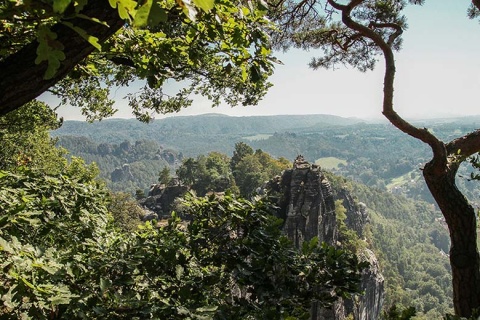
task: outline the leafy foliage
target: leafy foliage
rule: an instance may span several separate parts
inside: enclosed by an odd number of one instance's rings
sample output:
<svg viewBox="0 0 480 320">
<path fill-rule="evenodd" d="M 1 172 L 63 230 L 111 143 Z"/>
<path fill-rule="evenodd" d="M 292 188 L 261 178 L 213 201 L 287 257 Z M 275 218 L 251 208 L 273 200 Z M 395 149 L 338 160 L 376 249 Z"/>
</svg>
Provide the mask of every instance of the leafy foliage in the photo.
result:
<svg viewBox="0 0 480 320">
<path fill-rule="evenodd" d="M 45 175 L 34 171 L 25 171 L 14 174 L 2 170 L 0 177 L 0 208 L 2 215 L 0 222 L 0 255 L 3 272 L 0 276 L 0 291 L 3 307 L 0 311 L 1 319 L 44 319 L 67 318 L 100 319 L 128 319 L 140 317 L 191 319 L 191 318 L 276 317 L 287 318 L 291 316 L 306 317 L 313 299 L 319 299 L 325 305 L 329 305 L 339 296 L 346 296 L 357 291 L 362 267 L 353 256 L 314 241 L 305 245 L 300 253 L 280 234 L 277 220 L 269 216 L 270 206 L 263 202 L 253 203 L 228 196 L 221 198 L 188 198 L 185 204 L 194 219 L 186 226 L 174 215 L 166 226 L 159 228 L 147 223 L 134 233 L 121 233 L 112 228 L 111 217 L 108 213 L 106 189 L 92 181 L 81 182 L 78 176 L 66 173 L 56 176 Z"/>
<path fill-rule="evenodd" d="M 235 182 L 229 166 L 229 159 L 226 155 L 216 152 L 211 152 L 207 156 L 199 155 L 196 159 L 190 158 L 185 159 L 181 166 L 178 168 L 177 173 L 179 180 L 183 183 L 191 187 L 199 195 L 204 195 L 209 192 L 223 192 L 227 190 L 235 191 L 236 189 Z"/>
<path fill-rule="evenodd" d="M 358 264 L 356 257 L 341 250 L 335 249 L 324 244 L 318 245 L 318 238 L 304 244 L 300 252 L 282 235 L 279 227 L 282 222 L 267 213 L 273 210 L 263 199 L 253 203 L 226 195 L 220 198 L 213 196 L 201 199 L 190 199 L 186 204 L 193 219 L 187 228 L 193 236 L 192 249 L 206 261 L 217 261 L 233 277 L 224 279 L 223 288 L 231 292 L 228 301 L 232 301 L 228 308 L 221 311 L 224 318 L 244 318 L 267 319 L 292 316 L 303 318 L 308 317 L 311 301 L 318 300 L 322 306 L 328 306 L 339 297 L 348 297 L 351 293 L 356 292 L 361 268 L 366 267 L 365 263 Z M 242 294 L 238 295 L 232 294 L 236 290 Z M 249 251 L 249 247 L 256 248 Z"/>
<path fill-rule="evenodd" d="M 382 316 L 382 319 L 387 320 L 407 320 L 411 319 L 416 315 L 416 311 L 415 308 L 411 307 L 401 310 L 398 309 L 396 305 L 392 305 L 389 309 L 384 312 Z"/>
<path fill-rule="evenodd" d="M 2 148 L 0 155 L 0 169 L 7 170 L 14 170 L 19 166 L 42 168 L 47 171 L 57 171 L 66 164 L 62 156 L 65 154 L 65 150 L 53 148 L 55 141 L 50 138 L 48 131 L 59 128 L 62 122 L 58 120 L 56 114 L 43 103 L 35 101 L 5 116 L 0 117 L 0 141 Z"/>
<path fill-rule="evenodd" d="M 3 270 L 0 291 L 4 307 L 0 312 L 1 318 L 27 318 L 46 319 L 53 318 L 67 306 L 75 307 L 81 301 L 80 296 L 92 294 L 90 284 L 86 285 L 83 282 L 92 271 L 88 262 L 89 256 L 95 252 L 100 253 L 109 218 L 105 204 L 106 192 L 93 182 L 80 182 L 78 178 L 64 174 L 55 176 L 46 175 L 36 171 L 24 171 L 13 174 L 5 171 L 0 171 L 0 209 L 2 213 L 0 225 L 0 254 Z"/>
<path fill-rule="evenodd" d="M 112 87 L 125 87 L 137 80 L 143 80 L 144 87 L 137 92 L 128 95 L 129 104 L 135 116 L 146 122 L 156 113 L 174 112 L 191 104 L 190 95 L 200 94 L 210 99 L 217 106 L 222 98 L 232 105 L 241 104 L 246 105 L 255 104 L 262 97 L 269 86 L 266 79 L 273 71 L 273 59 L 266 31 L 273 27 L 265 15 L 266 11 L 255 2 L 199 0 L 189 1 L 159 1 L 109 0 L 110 8 L 102 8 L 92 0 L 74 1 L 58 1 L 51 0 L 42 2 L 22 1 L 3 1 L 0 5 L 0 30 L 3 34 L 0 49 L 0 63 L 8 58 L 15 57 L 19 50 L 35 40 L 38 42 L 35 64 L 47 64 L 44 79 L 54 79 L 67 52 L 73 52 L 76 44 L 70 39 L 58 39 L 59 27 L 72 30 L 96 50 L 84 59 L 67 66 L 71 70 L 66 78 L 55 80 L 56 85 L 48 90 L 61 98 L 63 104 L 67 103 L 81 108 L 89 121 L 112 115 L 115 111 L 109 93 Z M 125 21 L 119 31 L 108 36 L 107 22 L 96 17 L 95 7 L 99 11 L 108 12 L 114 9 L 110 24 Z M 101 35 L 88 34 L 84 26 L 85 20 L 107 30 L 106 42 L 100 40 Z M 165 93 L 162 88 L 168 80 L 189 85 L 173 93 Z M 88 7 L 90 14 L 84 14 Z"/>
</svg>

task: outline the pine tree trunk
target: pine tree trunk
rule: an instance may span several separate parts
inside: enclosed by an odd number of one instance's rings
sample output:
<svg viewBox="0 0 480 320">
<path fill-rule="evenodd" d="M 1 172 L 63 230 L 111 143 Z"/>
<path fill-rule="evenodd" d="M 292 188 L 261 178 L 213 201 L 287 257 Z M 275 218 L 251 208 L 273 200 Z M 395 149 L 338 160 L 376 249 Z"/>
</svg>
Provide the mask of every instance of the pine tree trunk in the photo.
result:
<svg viewBox="0 0 480 320">
<path fill-rule="evenodd" d="M 428 187 L 444 216 L 449 229 L 451 241 L 450 256 L 450 262 L 452 270 L 453 296 L 453 302 L 456 315 L 464 317 L 470 317 L 473 309 L 480 309 L 480 261 L 479 254 L 477 250 L 477 224 L 475 211 L 468 201 L 455 185 L 455 177 L 458 165 L 448 163 L 444 171 L 434 170 L 433 160 L 425 166 L 423 173 Z"/>
</svg>

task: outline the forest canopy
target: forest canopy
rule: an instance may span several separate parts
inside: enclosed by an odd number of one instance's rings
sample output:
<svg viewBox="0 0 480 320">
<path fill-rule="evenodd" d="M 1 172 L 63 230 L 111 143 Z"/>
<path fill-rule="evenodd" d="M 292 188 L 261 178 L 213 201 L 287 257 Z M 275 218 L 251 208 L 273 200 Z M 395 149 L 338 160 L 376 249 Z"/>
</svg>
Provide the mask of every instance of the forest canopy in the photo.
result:
<svg viewBox="0 0 480 320">
<path fill-rule="evenodd" d="M 141 79 L 143 86 L 140 91 L 127 96 L 129 104 L 137 118 L 148 121 L 154 113 L 174 112 L 191 104 L 191 94 L 204 95 L 217 105 L 223 99 L 232 104 L 255 104 L 263 95 L 268 87 L 267 78 L 272 72 L 274 62 L 267 32 L 272 26 L 266 16 L 266 7 L 260 2 L 198 0 L 194 1 L 136 1 L 130 0 L 108 1 L 15 1 L 5 0 L 0 2 L 0 70 L 0 115 L 16 109 L 47 91 L 59 97 L 63 104 L 67 103 L 80 108 L 89 121 L 114 114 L 113 103 L 109 94 L 112 88 L 126 86 Z M 167 81 L 183 83 L 187 86 L 173 94 L 164 92 L 163 87 Z"/>
</svg>

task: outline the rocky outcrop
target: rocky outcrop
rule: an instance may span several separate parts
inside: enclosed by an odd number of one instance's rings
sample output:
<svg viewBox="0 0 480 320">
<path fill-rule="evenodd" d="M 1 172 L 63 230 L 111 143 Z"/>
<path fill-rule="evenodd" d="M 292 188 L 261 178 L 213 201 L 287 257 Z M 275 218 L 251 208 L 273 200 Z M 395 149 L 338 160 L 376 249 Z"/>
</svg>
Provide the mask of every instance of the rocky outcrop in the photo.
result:
<svg viewBox="0 0 480 320">
<path fill-rule="evenodd" d="M 356 297 L 353 299 L 345 301 L 345 314 L 353 314 L 354 319 L 363 320 L 375 320 L 379 318 L 384 298 L 384 279 L 380 271 L 378 261 L 374 253 L 370 249 L 365 249 L 360 255 L 360 260 L 369 262 L 370 267 L 363 271 L 361 285 L 361 289 L 364 293 L 364 295 Z"/>
<path fill-rule="evenodd" d="M 164 219 L 169 218 L 174 206 L 175 199 L 182 197 L 186 194 L 189 188 L 185 186 L 178 183 L 174 180 L 175 181 L 167 186 L 160 184 L 156 184 L 152 185 L 146 198 L 139 200 L 139 204 L 153 213 L 148 216 L 148 219 Z"/>
<path fill-rule="evenodd" d="M 342 201 L 342 204 L 345 208 L 347 217 L 345 222 L 349 229 L 354 230 L 357 234 L 360 239 L 364 239 L 364 231 L 365 227 L 370 221 L 367 212 L 367 208 L 365 204 L 361 202 L 355 202 L 351 194 L 347 190 L 342 188 L 342 189 L 336 191 L 334 197 Z"/>
<path fill-rule="evenodd" d="M 335 210 L 335 200 L 340 199 L 347 211 L 346 225 L 356 231 L 360 239 L 364 239 L 364 229 L 368 219 L 367 209 L 365 205 L 355 202 L 347 190 L 339 190 L 334 193 L 326 177 L 318 166 L 309 164 L 300 155 L 294 162 L 293 169 L 285 171 L 282 176 L 271 180 L 267 185 L 268 194 L 274 198 L 279 208 L 278 213 L 284 221 L 284 232 L 299 248 L 303 242 L 316 237 L 320 240 L 332 245 L 337 245 L 338 234 Z M 348 315 L 353 315 L 354 319 L 371 320 L 379 318 L 384 295 L 384 281 L 379 269 L 377 259 L 372 251 L 366 249 L 360 255 L 360 259 L 370 262 L 370 267 L 363 272 L 361 286 L 365 294 L 348 301 L 339 301 L 330 309 L 326 310 L 312 306 L 312 320 L 343 320 Z"/>
<path fill-rule="evenodd" d="M 124 164 L 123 166 L 115 169 L 111 174 L 111 178 L 112 182 L 124 181 L 129 180 L 133 180 L 134 177 L 133 176 L 130 170 L 130 168 L 129 164 Z"/>
<path fill-rule="evenodd" d="M 337 237 L 337 230 L 334 201 L 330 185 L 318 166 L 312 166 L 299 156 L 295 161 L 293 169 L 285 171 L 282 177 L 272 180 L 267 187 L 270 191 L 269 193 L 275 197 L 279 208 L 278 214 L 284 219 L 284 231 L 289 238 L 293 240 L 296 246 L 300 247 L 303 242 L 311 240 L 314 237 L 318 237 L 320 241 L 326 242 L 330 244 L 335 244 Z"/>
</svg>

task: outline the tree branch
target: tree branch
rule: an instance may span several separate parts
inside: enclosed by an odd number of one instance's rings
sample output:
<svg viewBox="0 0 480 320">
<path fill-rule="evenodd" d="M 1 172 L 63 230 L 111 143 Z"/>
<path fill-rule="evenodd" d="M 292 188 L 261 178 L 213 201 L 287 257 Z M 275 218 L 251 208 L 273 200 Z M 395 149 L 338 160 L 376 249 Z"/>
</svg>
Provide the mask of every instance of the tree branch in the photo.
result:
<svg viewBox="0 0 480 320">
<path fill-rule="evenodd" d="M 360 33 L 364 36 L 370 39 L 382 50 L 385 61 L 384 90 L 383 101 L 383 114 L 393 125 L 405 133 L 426 143 L 431 147 L 434 157 L 437 161 L 435 162 L 437 170 L 443 170 L 447 161 L 447 153 L 444 143 L 437 138 L 425 128 L 418 128 L 412 125 L 401 117 L 394 111 L 393 104 L 394 81 L 396 69 L 394 56 L 391 44 L 401 35 L 403 31 L 398 25 L 390 24 L 384 24 L 383 27 L 393 28 L 397 30 L 389 37 L 388 42 L 385 42 L 381 35 L 380 35 L 370 28 L 354 21 L 350 16 L 353 9 L 362 3 L 364 0 L 353 0 L 346 6 L 340 5 L 332 0 L 327 2 L 335 8 L 340 8 L 342 15 L 342 21 L 347 27 Z M 383 25 L 379 23 L 374 23 L 373 26 L 380 27 Z"/>
<path fill-rule="evenodd" d="M 57 35 L 57 40 L 64 45 L 65 58 L 55 76 L 48 80 L 43 79 L 47 66 L 46 61 L 35 65 L 36 51 L 39 44 L 35 41 L 26 45 L 17 52 L 9 56 L 0 63 L 0 70 L 2 70 L 0 77 L 0 115 L 3 115 L 20 107 L 26 103 L 34 99 L 47 90 L 67 75 L 77 64 L 94 51 L 94 47 L 73 30 L 60 23 L 51 28 Z M 106 40 L 124 25 L 124 21 L 119 17 L 117 11 L 111 7 L 106 0 L 89 1 L 81 13 L 89 17 L 93 17 L 107 23 L 110 27 L 85 19 L 76 19 L 70 20 L 74 25 L 81 28 L 89 35 L 95 36 L 102 42 Z"/>
<path fill-rule="evenodd" d="M 446 144 L 446 148 L 449 155 L 458 155 L 461 161 L 465 160 L 468 157 L 475 153 L 480 151 L 480 129 L 475 131 L 454 140 Z"/>
<path fill-rule="evenodd" d="M 472 4 L 479 10 L 480 10 L 480 0 L 472 0 Z"/>
</svg>

